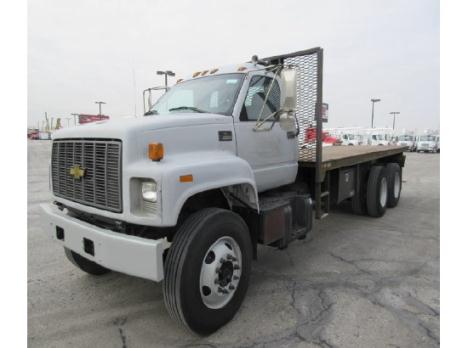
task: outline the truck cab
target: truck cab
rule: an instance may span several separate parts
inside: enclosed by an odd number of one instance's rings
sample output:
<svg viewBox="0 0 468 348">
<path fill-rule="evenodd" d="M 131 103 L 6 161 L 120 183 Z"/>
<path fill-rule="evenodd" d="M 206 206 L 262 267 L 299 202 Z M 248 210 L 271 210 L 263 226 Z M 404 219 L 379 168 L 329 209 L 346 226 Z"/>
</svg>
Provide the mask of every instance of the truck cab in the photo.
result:
<svg viewBox="0 0 468 348">
<path fill-rule="evenodd" d="M 416 141 L 414 136 L 406 134 L 407 135 L 401 135 L 396 138 L 396 141 L 397 145 L 402 146 L 407 146 L 409 151 L 415 151 L 416 149 Z"/>
<path fill-rule="evenodd" d="M 359 139 L 357 135 L 349 133 L 345 133 L 341 135 L 342 145 L 349 145 L 353 146 L 360 145 Z"/>
<path fill-rule="evenodd" d="M 384 135 L 380 133 L 370 133 L 368 136 L 368 145 L 372 145 L 385 146 L 389 145 L 389 141 L 385 139 L 385 135 Z"/>
<path fill-rule="evenodd" d="M 418 138 L 416 146 L 416 151 L 419 152 L 439 152 L 440 148 L 439 147 L 438 136 L 434 135 L 422 135 L 418 137 Z"/>
</svg>

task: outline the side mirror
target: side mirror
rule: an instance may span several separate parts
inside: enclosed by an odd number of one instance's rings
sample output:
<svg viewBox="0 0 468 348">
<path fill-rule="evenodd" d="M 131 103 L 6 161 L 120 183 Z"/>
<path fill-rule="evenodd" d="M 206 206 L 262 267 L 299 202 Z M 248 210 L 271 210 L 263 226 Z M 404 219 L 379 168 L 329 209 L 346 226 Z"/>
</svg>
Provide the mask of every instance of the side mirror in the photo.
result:
<svg viewBox="0 0 468 348">
<path fill-rule="evenodd" d="M 287 132 L 296 131 L 296 121 L 295 117 L 291 114 L 290 113 L 282 112 L 279 116 L 279 120 L 280 128 Z"/>
<path fill-rule="evenodd" d="M 297 88 L 296 83 L 296 70 L 290 67 L 286 67 L 281 70 L 282 92 L 282 105 L 281 109 L 287 113 L 291 112 L 295 112 L 296 108 L 296 92 Z"/>
<path fill-rule="evenodd" d="M 296 82 L 296 70 L 290 67 L 286 67 L 281 70 L 282 94 L 282 101 L 281 110 L 279 118 L 280 127 L 287 132 L 296 131 L 296 120 L 294 115 L 296 110 L 296 93 L 297 89 Z"/>
</svg>

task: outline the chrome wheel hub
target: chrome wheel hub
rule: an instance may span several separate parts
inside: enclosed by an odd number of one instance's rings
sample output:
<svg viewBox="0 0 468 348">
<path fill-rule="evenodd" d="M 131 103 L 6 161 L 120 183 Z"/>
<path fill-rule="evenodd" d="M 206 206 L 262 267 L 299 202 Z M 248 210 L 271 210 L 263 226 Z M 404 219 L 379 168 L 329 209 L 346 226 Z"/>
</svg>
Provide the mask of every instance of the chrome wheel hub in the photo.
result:
<svg viewBox="0 0 468 348">
<path fill-rule="evenodd" d="M 222 237 L 212 244 L 209 248 L 202 262 L 200 277 L 200 291 L 203 302 L 206 306 L 212 309 L 216 309 L 224 307 L 232 298 L 238 286 L 242 272 L 242 256 L 240 248 L 236 241 L 230 237 Z"/>
<path fill-rule="evenodd" d="M 394 188 L 395 198 L 398 198 L 400 194 L 400 184 L 401 186 L 400 179 L 400 173 L 398 172 L 395 173 L 394 182 Z"/>
<path fill-rule="evenodd" d="M 384 176 L 384 178 L 382 178 L 380 189 L 380 203 L 381 207 L 385 207 L 387 202 L 387 195 L 388 191 L 387 184 L 387 180 Z"/>
</svg>

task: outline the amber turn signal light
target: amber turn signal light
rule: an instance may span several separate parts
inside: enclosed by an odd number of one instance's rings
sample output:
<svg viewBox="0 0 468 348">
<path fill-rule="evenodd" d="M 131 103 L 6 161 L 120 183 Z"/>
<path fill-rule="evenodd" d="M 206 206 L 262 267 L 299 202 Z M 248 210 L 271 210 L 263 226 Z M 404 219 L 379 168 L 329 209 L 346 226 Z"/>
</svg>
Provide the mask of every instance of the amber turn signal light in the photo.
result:
<svg viewBox="0 0 468 348">
<path fill-rule="evenodd" d="M 179 177 L 179 181 L 183 183 L 189 182 L 193 182 L 193 176 L 190 174 L 186 175 L 183 175 Z"/>
<path fill-rule="evenodd" d="M 160 161 L 164 156 L 164 149 L 163 144 L 159 143 L 150 143 L 148 146 L 148 157 L 153 161 Z"/>
</svg>

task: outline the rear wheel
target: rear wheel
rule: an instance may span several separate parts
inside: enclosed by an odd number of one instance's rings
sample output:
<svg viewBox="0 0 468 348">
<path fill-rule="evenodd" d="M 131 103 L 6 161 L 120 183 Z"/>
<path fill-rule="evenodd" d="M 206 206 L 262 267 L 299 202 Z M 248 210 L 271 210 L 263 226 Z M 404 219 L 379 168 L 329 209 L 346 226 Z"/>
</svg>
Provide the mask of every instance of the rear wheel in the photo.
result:
<svg viewBox="0 0 468 348">
<path fill-rule="evenodd" d="M 64 248 L 65 254 L 68 260 L 83 271 L 89 274 L 98 276 L 103 275 L 110 272 L 110 270 L 98 264 L 83 257 L 77 253 L 67 248 Z"/>
<path fill-rule="evenodd" d="M 376 165 L 371 168 L 369 175 L 367 186 L 367 211 L 369 216 L 376 217 L 380 217 L 384 215 L 386 210 L 387 205 L 388 193 L 388 178 L 386 167 L 380 165 Z"/>
<path fill-rule="evenodd" d="M 231 320 L 239 308 L 245 296 L 247 290 L 250 273 L 252 254 L 252 249 L 248 227 L 240 216 L 230 211 L 216 208 L 209 208 L 190 215 L 177 232 L 168 253 L 165 265 L 165 278 L 163 284 L 164 300 L 170 316 L 197 334 L 206 335 L 215 331 Z"/>
<path fill-rule="evenodd" d="M 399 164 L 395 163 L 390 163 L 386 166 L 388 178 L 388 194 L 387 207 L 392 208 L 398 204 L 400 197 L 402 186 L 402 181 L 401 168 Z"/>
</svg>

